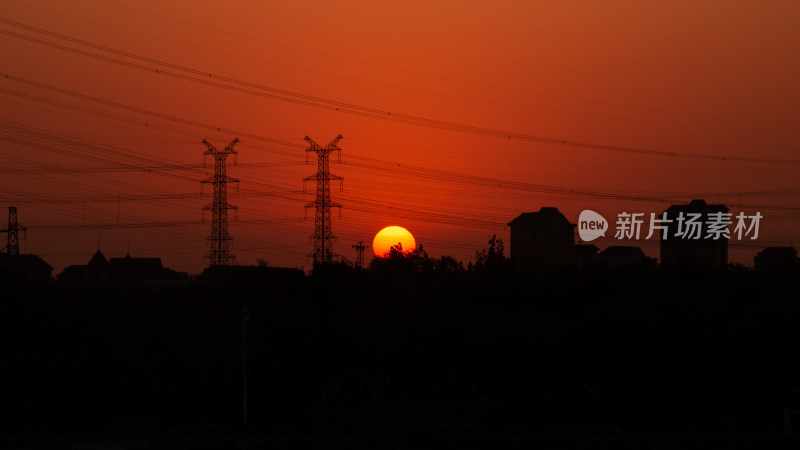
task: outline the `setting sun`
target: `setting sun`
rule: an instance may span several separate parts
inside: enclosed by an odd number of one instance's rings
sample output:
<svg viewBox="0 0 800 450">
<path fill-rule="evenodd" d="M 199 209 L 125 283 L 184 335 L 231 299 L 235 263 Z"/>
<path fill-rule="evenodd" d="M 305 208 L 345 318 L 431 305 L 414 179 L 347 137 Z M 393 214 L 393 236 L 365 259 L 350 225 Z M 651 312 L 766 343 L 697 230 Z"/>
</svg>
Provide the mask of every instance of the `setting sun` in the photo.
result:
<svg viewBox="0 0 800 450">
<path fill-rule="evenodd" d="M 384 228 L 377 233 L 373 241 L 372 247 L 375 255 L 382 258 L 392 247 L 400 243 L 405 254 L 415 250 L 416 244 L 414 237 L 409 231 L 402 227 L 396 226 L 390 226 Z"/>
</svg>

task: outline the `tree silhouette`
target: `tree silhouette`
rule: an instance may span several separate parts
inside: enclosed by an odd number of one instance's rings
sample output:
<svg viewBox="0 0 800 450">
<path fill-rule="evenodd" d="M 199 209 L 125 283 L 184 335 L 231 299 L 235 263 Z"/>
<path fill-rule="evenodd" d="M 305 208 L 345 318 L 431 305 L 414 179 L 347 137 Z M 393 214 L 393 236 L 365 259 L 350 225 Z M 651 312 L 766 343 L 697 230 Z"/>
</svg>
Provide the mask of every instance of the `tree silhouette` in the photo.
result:
<svg viewBox="0 0 800 450">
<path fill-rule="evenodd" d="M 497 239 L 495 234 L 488 242 L 489 246 L 476 253 L 476 262 L 468 264 L 468 269 L 472 271 L 498 271 L 505 270 L 510 268 L 510 260 L 504 256 L 504 247 L 502 239 Z"/>
<path fill-rule="evenodd" d="M 406 258 L 406 252 L 403 251 L 402 243 L 398 242 L 398 244 L 391 246 L 388 252 L 384 253 L 383 258 L 390 259 L 402 259 Z"/>
</svg>

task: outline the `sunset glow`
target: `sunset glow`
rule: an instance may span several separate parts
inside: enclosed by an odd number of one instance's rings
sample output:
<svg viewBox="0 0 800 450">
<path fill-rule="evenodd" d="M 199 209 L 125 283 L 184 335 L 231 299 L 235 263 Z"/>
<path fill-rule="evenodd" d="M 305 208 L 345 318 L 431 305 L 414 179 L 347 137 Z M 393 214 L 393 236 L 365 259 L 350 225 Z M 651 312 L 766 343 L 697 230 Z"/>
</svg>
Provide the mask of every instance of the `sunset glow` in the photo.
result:
<svg viewBox="0 0 800 450">
<path fill-rule="evenodd" d="M 4 3 L 0 40 L 5 68 L 0 73 L 0 127 L 6 139 L 0 151 L 0 221 L 6 224 L 8 207 L 15 206 L 27 234 L 20 251 L 43 255 L 57 274 L 69 265 L 88 262 L 99 245 L 109 255 L 144 254 L 161 257 L 166 267 L 199 274 L 207 264 L 212 213 L 202 209 L 212 203 L 214 168 L 203 139 L 221 149 L 238 137 L 237 153 L 226 160 L 228 185 L 230 251 L 239 265 L 265 260 L 276 266 L 309 268 L 315 225 L 317 155 L 308 151 L 307 135 L 323 146 L 342 134 L 339 151 L 330 154 L 330 203 L 342 206 L 331 215 L 332 253 L 356 260 L 355 245 L 387 224 L 400 223 L 425 236 L 425 251 L 469 262 L 493 234 L 510 245 L 508 222 L 522 213 L 556 206 L 571 223 L 587 208 L 612 220 L 619 211 L 659 212 L 669 205 L 699 199 L 728 206 L 733 217 L 769 205 L 757 245 L 733 243 L 728 260 L 750 266 L 760 248 L 798 243 L 797 181 L 800 91 L 797 87 L 800 1 L 763 7 L 753 2 L 644 2 L 488 2 L 408 1 L 395 5 L 361 0 L 292 2 L 67 1 Z M 656 239 L 631 242 L 651 257 L 660 257 Z M 601 250 L 614 243 L 613 230 L 595 242 Z M 337 33 L 304 32 L 331 27 L 334 22 Z"/>
</svg>

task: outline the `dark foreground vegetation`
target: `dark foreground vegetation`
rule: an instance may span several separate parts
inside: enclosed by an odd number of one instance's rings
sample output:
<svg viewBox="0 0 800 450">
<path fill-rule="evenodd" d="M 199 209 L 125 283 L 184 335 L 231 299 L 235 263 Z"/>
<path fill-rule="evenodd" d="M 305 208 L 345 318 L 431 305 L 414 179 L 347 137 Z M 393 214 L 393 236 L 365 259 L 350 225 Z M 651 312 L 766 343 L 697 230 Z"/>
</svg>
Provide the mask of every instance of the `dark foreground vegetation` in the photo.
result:
<svg viewBox="0 0 800 450">
<path fill-rule="evenodd" d="M 449 448 L 455 441 L 460 448 L 703 448 L 797 448 L 800 431 L 800 315 L 799 280 L 797 272 L 765 273 L 734 267 L 719 272 L 661 271 L 651 267 L 569 269 L 515 273 L 504 260 L 485 255 L 467 269 L 449 258 L 434 259 L 418 254 L 375 261 L 367 270 L 340 264 L 319 268 L 313 276 L 265 267 L 225 271 L 201 280 L 161 285 L 105 284 L 30 286 L 7 280 L 0 303 L 2 358 L 1 446 L 45 446 L 38 440 L 48 436 L 121 436 L 142 438 L 137 445 L 168 448 L 267 447 L 293 448 Z M 243 420 L 243 318 L 246 325 L 248 426 L 238 426 Z"/>
</svg>

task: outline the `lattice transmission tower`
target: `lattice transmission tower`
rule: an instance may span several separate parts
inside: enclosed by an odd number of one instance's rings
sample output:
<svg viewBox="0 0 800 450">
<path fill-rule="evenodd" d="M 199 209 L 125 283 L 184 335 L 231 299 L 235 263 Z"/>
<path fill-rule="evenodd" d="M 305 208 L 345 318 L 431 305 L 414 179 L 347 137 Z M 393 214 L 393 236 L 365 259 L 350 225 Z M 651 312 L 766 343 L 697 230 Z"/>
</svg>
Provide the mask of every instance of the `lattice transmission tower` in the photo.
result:
<svg viewBox="0 0 800 450">
<path fill-rule="evenodd" d="M 367 245 L 362 242 L 364 241 L 360 241 L 356 244 L 351 246 L 356 250 L 357 256 L 356 263 L 358 267 L 364 267 L 364 252 L 367 246 Z"/>
<path fill-rule="evenodd" d="M 8 225 L 7 229 L 0 232 L 7 232 L 7 246 L 0 251 L 0 253 L 6 253 L 10 255 L 19 255 L 19 229 L 26 230 L 23 226 L 19 225 L 17 218 L 17 208 L 13 206 L 9 206 Z"/>
<path fill-rule="evenodd" d="M 206 155 L 213 155 L 215 162 L 215 169 L 213 177 L 203 180 L 203 184 L 212 183 L 214 191 L 212 204 L 203 206 L 203 210 L 212 210 L 212 230 L 208 240 L 210 244 L 210 253 L 206 256 L 211 266 L 224 266 L 233 263 L 235 258 L 230 252 L 230 244 L 233 239 L 228 232 L 228 210 L 237 209 L 237 207 L 229 204 L 227 200 L 227 183 L 240 181 L 226 175 L 226 159 L 229 155 L 234 154 L 234 166 L 236 162 L 236 152 L 234 147 L 238 141 L 238 137 L 221 151 L 204 139 L 202 143 L 206 145 L 207 149 L 204 153 L 204 166 Z"/>
<path fill-rule="evenodd" d="M 335 238 L 331 229 L 331 208 L 336 207 L 342 208 L 340 204 L 332 202 L 330 194 L 330 181 L 335 180 L 343 180 L 341 176 L 332 175 L 329 170 L 329 157 L 332 152 L 337 151 L 340 159 L 341 151 L 337 143 L 343 138 L 340 134 L 326 146 L 322 147 L 306 135 L 305 139 L 310 145 L 306 151 L 316 153 L 318 158 L 318 170 L 316 174 L 305 178 L 305 180 L 316 180 L 317 187 L 315 200 L 306 205 L 306 208 L 315 208 L 315 230 L 312 238 L 314 243 L 313 262 L 315 268 L 318 264 L 331 263 L 333 256 L 332 243 Z"/>
</svg>

